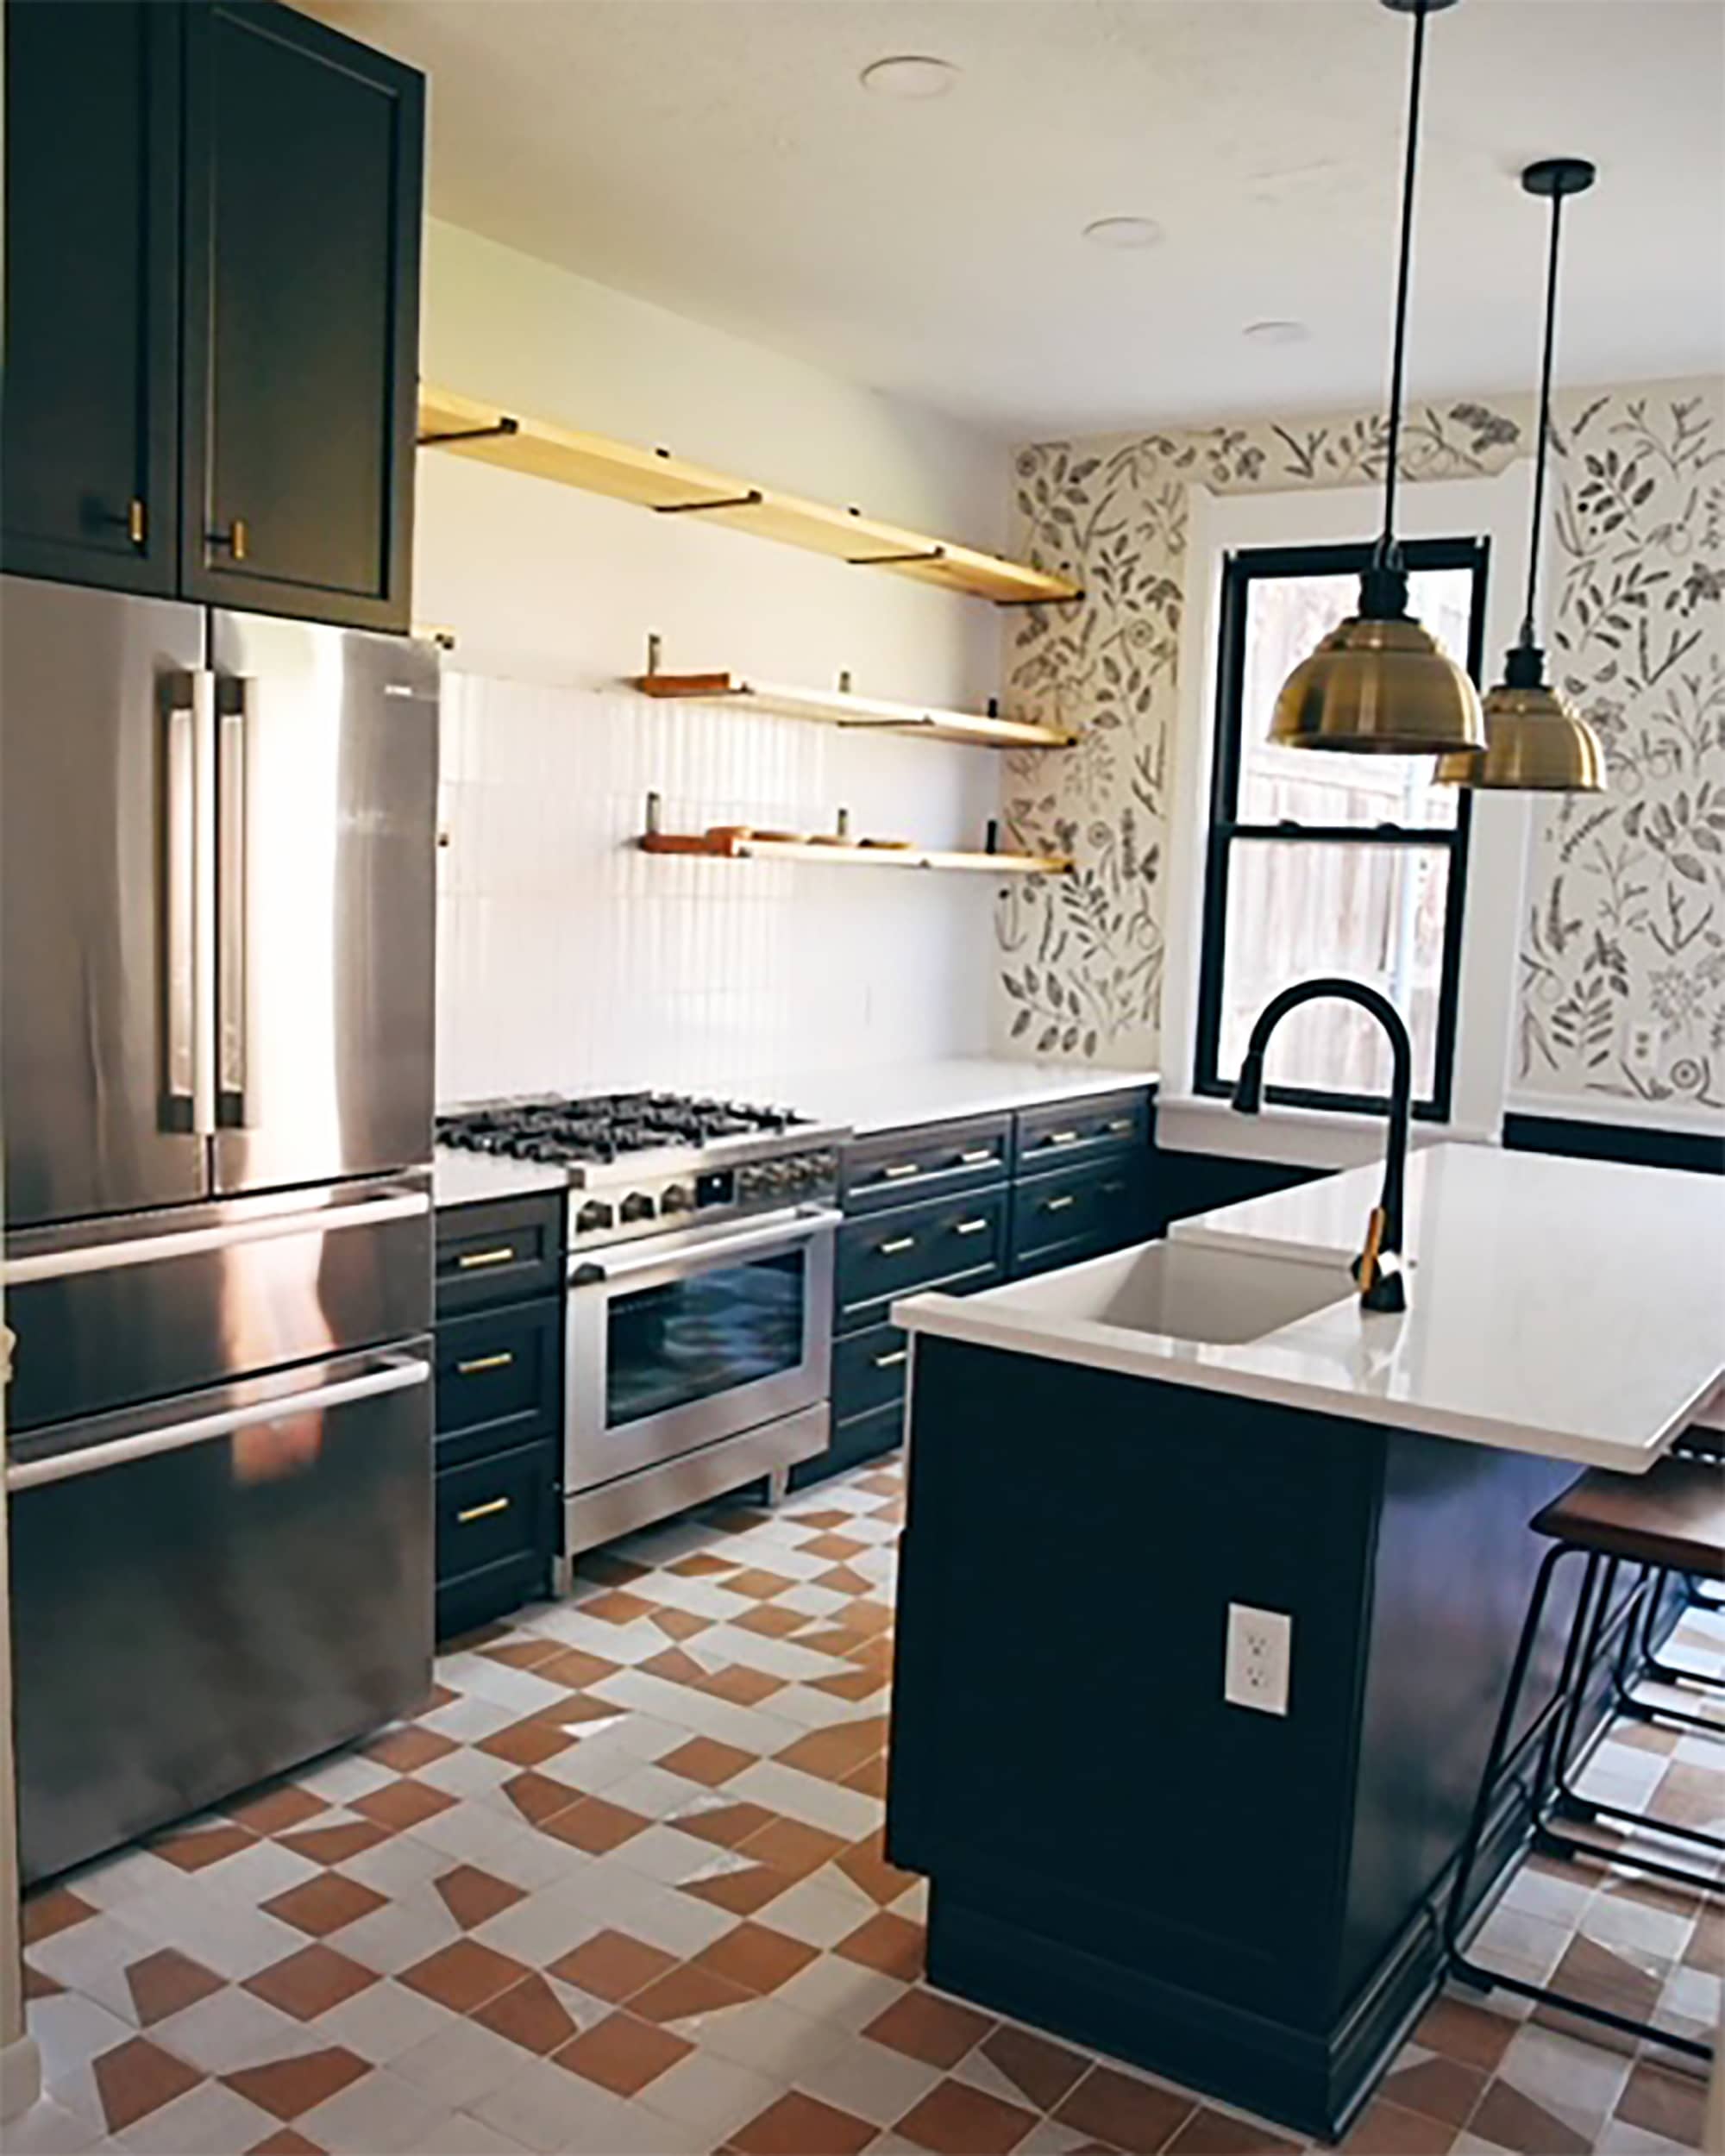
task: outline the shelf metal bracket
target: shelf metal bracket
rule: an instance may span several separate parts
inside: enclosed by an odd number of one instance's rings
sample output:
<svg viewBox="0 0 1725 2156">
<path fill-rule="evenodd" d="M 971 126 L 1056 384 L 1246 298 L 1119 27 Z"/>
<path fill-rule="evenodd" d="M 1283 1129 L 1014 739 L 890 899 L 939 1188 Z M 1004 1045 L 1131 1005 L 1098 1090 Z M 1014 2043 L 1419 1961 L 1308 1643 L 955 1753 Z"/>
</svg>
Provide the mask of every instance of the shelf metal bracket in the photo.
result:
<svg viewBox="0 0 1725 2156">
<path fill-rule="evenodd" d="M 938 544 L 929 548 L 865 557 L 846 557 L 848 566 L 890 566 L 927 561 L 938 561 L 947 558 L 948 549 L 944 545 Z"/>
<path fill-rule="evenodd" d="M 656 514 L 698 513 L 760 505 L 763 498 L 762 490 L 751 488 L 745 493 L 738 496 L 679 503 L 650 505 Z"/>
<path fill-rule="evenodd" d="M 474 440 L 514 436 L 518 433 L 520 423 L 517 418 L 504 414 L 492 424 L 436 433 L 422 434 L 417 437 L 417 446 L 436 446 Z"/>
</svg>

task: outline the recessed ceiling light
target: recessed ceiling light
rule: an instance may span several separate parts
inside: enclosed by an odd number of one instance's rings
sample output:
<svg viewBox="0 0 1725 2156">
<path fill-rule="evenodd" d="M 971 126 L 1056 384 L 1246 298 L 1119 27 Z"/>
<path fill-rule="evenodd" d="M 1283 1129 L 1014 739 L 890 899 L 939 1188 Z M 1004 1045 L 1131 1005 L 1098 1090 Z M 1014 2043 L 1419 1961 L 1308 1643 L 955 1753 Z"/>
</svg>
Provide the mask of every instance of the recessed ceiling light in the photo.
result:
<svg viewBox="0 0 1725 2156">
<path fill-rule="evenodd" d="M 1249 323 L 1242 331 L 1243 337 L 1254 343 L 1267 346 L 1290 346 L 1306 342 L 1310 333 L 1304 323 L 1289 319 L 1266 319 Z"/>
<path fill-rule="evenodd" d="M 960 71 L 955 64 L 934 56 L 907 54 L 884 57 L 864 68 L 859 78 L 862 87 L 873 93 L 904 101 L 925 101 L 945 96 L 954 86 Z"/>
<path fill-rule="evenodd" d="M 1097 246 L 1119 250 L 1144 250 L 1159 244 L 1164 236 L 1162 228 L 1151 218 L 1135 216 L 1112 216 L 1094 220 L 1083 228 L 1082 236 Z"/>
</svg>

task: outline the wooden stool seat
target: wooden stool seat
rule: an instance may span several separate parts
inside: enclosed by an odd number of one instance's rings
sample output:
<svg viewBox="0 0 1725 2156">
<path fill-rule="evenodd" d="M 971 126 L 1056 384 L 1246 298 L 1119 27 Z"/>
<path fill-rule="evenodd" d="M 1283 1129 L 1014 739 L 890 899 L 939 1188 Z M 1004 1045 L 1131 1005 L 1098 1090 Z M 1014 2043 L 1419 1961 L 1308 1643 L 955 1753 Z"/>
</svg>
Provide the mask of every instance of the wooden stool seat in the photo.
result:
<svg viewBox="0 0 1725 2156">
<path fill-rule="evenodd" d="M 1535 1531 L 1577 1549 L 1716 1581 L 1725 1579 L 1725 1463 L 1668 1456 L 1641 1476 L 1593 1470 L 1538 1514 L 1531 1523 Z"/>
</svg>

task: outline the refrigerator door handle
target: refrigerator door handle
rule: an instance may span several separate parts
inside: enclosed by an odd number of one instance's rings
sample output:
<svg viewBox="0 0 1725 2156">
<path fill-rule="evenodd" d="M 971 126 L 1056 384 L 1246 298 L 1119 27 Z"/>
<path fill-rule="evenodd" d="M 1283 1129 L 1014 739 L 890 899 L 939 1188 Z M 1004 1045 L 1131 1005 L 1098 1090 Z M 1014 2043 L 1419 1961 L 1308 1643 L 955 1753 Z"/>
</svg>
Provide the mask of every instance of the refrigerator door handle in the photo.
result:
<svg viewBox="0 0 1725 2156">
<path fill-rule="evenodd" d="M 220 1438 L 262 1424 L 273 1423 L 418 1386 L 431 1378 L 431 1365 L 420 1357 L 392 1357 L 379 1369 L 342 1381 L 167 1425 L 159 1428 L 43 1459 L 16 1464 L 7 1470 L 5 1480 L 9 1494 L 80 1477 L 110 1468 Z"/>
<path fill-rule="evenodd" d="M 247 841 L 251 728 L 251 682 L 231 675 L 219 684 L 216 986 L 218 1039 L 216 1081 L 219 1119 L 223 1128 L 243 1128 L 247 1125 L 248 924 Z"/>
<path fill-rule="evenodd" d="M 196 1128 L 198 1061 L 196 1028 L 198 956 L 196 936 L 197 856 L 197 674 L 175 674 L 169 686 L 166 724 L 164 881 L 166 981 L 165 1093 L 168 1127 L 185 1131 Z"/>
<path fill-rule="evenodd" d="M 85 1273 L 114 1270 L 223 1250 L 237 1245 L 313 1233 L 323 1234 L 423 1215 L 430 1210 L 430 1194 L 422 1190 L 310 1210 L 273 1213 L 246 1221 L 105 1242 L 85 1242 L 57 1250 L 7 1258 L 0 1263 L 0 1283 L 10 1288 Z"/>
<path fill-rule="evenodd" d="M 191 676 L 192 717 L 192 1130 L 198 1135 L 212 1136 L 216 1129 L 216 732 L 215 676 L 208 667 L 198 667 Z"/>
</svg>

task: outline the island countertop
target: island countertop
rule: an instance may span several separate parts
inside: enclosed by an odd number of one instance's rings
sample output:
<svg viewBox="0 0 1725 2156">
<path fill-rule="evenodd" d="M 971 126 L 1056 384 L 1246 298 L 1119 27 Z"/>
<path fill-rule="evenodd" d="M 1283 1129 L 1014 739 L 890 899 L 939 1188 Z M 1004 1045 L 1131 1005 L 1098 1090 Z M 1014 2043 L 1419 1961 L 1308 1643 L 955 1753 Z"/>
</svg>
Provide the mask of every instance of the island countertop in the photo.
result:
<svg viewBox="0 0 1725 2156">
<path fill-rule="evenodd" d="M 1357 1169 L 1178 1222 L 1171 1234 L 1182 1246 L 1334 1268 L 1337 1299 L 1251 1340 L 1226 1344 L 1174 1337 L 1072 1314 L 1126 1280 L 1142 1248 L 968 1298 L 924 1294 L 895 1305 L 893 1319 L 910 1330 L 1617 1470 L 1645 1472 L 1680 1431 L 1700 1416 L 1725 1379 L 1725 1181 L 1716 1177 L 1448 1143 L 1409 1156 L 1404 1242 L 1410 1307 L 1400 1315 L 1364 1313 L 1346 1274 L 1383 1180 L 1378 1166 Z"/>
</svg>

